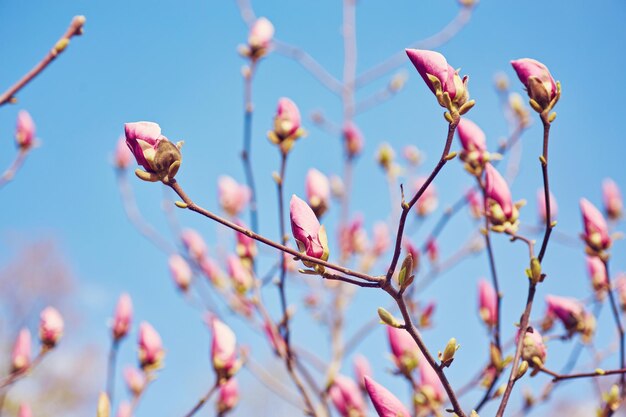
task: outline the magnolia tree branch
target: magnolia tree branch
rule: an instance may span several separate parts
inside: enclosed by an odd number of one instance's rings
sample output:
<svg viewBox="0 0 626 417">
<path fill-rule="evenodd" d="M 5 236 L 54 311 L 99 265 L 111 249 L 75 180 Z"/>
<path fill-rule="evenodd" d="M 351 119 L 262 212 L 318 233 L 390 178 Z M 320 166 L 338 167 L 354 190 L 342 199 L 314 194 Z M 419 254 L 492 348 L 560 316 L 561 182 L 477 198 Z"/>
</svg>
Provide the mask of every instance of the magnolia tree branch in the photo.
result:
<svg viewBox="0 0 626 417">
<path fill-rule="evenodd" d="M 17 82 L 0 95 L 0 106 L 16 101 L 16 94 L 37 76 L 66 49 L 72 37 L 82 34 L 84 25 L 86 20 L 84 16 L 78 16 L 74 17 L 65 33 L 63 35 L 41 61 L 37 64 Z"/>
<path fill-rule="evenodd" d="M 618 335 L 619 335 L 619 365 L 622 369 L 626 367 L 625 358 L 625 334 L 619 311 L 613 290 L 613 284 L 612 286 L 609 270 L 608 259 L 603 259 L 603 264 L 606 272 L 606 276 L 608 287 L 608 292 L 611 309 Z M 620 375 L 620 391 L 622 398 L 625 394 L 626 375 L 622 373 Z"/>
<path fill-rule="evenodd" d="M 251 60 L 249 71 L 244 74 L 244 120 L 243 143 L 243 148 L 241 153 L 241 157 L 244 168 L 247 184 L 250 190 L 250 199 L 249 206 L 251 227 L 254 232 L 258 232 L 258 223 L 257 196 L 256 189 L 251 161 L 252 125 L 253 114 L 254 108 L 252 100 L 252 84 L 256 69 L 256 60 Z"/>
</svg>

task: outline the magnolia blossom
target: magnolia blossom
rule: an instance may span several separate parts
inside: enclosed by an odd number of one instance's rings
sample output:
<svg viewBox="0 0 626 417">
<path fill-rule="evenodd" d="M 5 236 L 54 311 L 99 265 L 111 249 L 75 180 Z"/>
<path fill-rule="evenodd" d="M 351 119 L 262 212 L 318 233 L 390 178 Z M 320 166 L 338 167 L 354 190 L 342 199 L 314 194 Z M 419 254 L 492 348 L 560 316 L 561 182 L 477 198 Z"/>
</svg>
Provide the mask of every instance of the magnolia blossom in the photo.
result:
<svg viewBox="0 0 626 417">
<path fill-rule="evenodd" d="M 54 307 L 47 307 L 42 311 L 40 315 L 39 335 L 42 345 L 49 347 L 53 347 L 56 345 L 63 334 L 64 326 L 64 322 L 60 313 Z"/>
<path fill-rule="evenodd" d="M 220 176 L 218 179 L 218 196 L 219 202 L 223 210 L 231 216 L 236 216 L 243 210 L 250 199 L 251 193 L 249 188 L 236 182 L 232 177 L 226 176 Z"/>
<path fill-rule="evenodd" d="M 450 104 L 460 109 L 467 102 L 469 95 L 467 88 L 468 76 L 461 78 L 458 73 L 453 67 L 449 65 L 445 57 L 441 54 L 437 52 L 428 50 L 406 49 L 407 55 L 428 87 L 437 97 L 438 101 L 441 106 L 452 110 Z M 447 103 L 444 97 L 447 94 L 451 103 Z"/>
<path fill-rule="evenodd" d="M 389 247 L 391 245 L 391 241 L 389 233 L 389 228 L 385 222 L 377 222 L 375 225 L 374 223 L 372 241 L 373 239 L 372 251 L 375 256 L 379 256 L 383 254 Z"/>
<path fill-rule="evenodd" d="M 361 355 L 356 355 L 353 361 L 354 371 L 355 378 L 357 382 L 361 389 L 365 389 L 365 377 L 371 377 L 373 374 L 370 363 L 365 356 Z"/>
<path fill-rule="evenodd" d="M 478 284 L 479 300 L 479 314 L 482 320 L 490 327 L 496 325 L 498 316 L 498 296 L 493 286 L 485 280 L 481 279 Z"/>
<path fill-rule="evenodd" d="M 462 147 L 462 151 L 460 157 L 466 164 L 466 169 L 471 173 L 475 175 L 481 175 L 484 163 L 488 161 L 490 156 L 487 151 L 485 135 L 481 128 L 469 119 L 462 118 L 458 124 L 457 131 Z"/>
<path fill-rule="evenodd" d="M 298 246 L 299 250 L 309 256 L 327 261 L 329 254 L 326 233 L 324 228 L 320 224 L 312 209 L 301 199 L 293 194 L 290 203 L 290 215 L 292 232 Z"/>
<path fill-rule="evenodd" d="M 577 333 L 581 334 L 585 342 L 589 341 L 595 330 L 595 317 L 584 309 L 583 303 L 573 298 L 562 297 L 549 295 L 546 296 L 548 325 L 553 318 L 559 319 L 570 334 Z"/>
<path fill-rule="evenodd" d="M 19 332 L 14 344 L 11 356 L 11 366 L 12 372 L 21 372 L 25 370 L 30 366 L 31 360 L 31 335 L 29 329 L 23 328 Z"/>
<path fill-rule="evenodd" d="M 133 409 L 130 403 L 126 401 L 124 401 L 120 403 L 116 416 L 117 417 L 132 417 L 132 413 Z"/>
<path fill-rule="evenodd" d="M 538 358 L 544 364 L 547 357 L 547 350 L 543 342 L 543 339 L 541 335 L 535 328 L 530 331 L 524 332 L 524 336 L 522 348 L 522 359 L 528 361 L 531 366 L 534 364 L 533 358 Z M 517 332 L 516 341 L 518 341 L 520 336 L 521 330 Z"/>
<path fill-rule="evenodd" d="M 430 301 L 420 310 L 419 315 L 419 322 L 420 328 L 424 329 L 432 327 L 432 318 L 436 309 L 436 301 Z"/>
<path fill-rule="evenodd" d="M 233 331 L 225 324 L 215 317 L 211 317 L 208 323 L 212 334 L 211 357 L 214 369 L 219 378 L 225 380 L 230 378 L 238 370 L 239 362 L 237 359 L 236 342 L 236 337 Z"/>
<path fill-rule="evenodd" d="M 160 336 L 154 328 L 148 322 L 141 322 L 139 329 L 139 336 L 138 340 L 139 350 L 138 354 L 140 363 L 142 368 L 148 368 L 159 367 L 165 354 Z"/>
<path fill-rule="evenodd" d="M 426 360 L 422 355 L 418 365 L 420 378 L 419 388 L 423 395 L 424 395 L 432 402 L 441 402 L 445 397 L 443 388 L 438 375 L 431 365 Z"/>
<path fill-rule="evenodd" d="M 604 209 L 606 214 L 609 219 L 614 220 L 621 218 L 623 210 L 623 204 L 620 190 L 616 183 L 612 179 L 608 178 L 603 181 L 602 185 Z"/>
<path fill-rule="evenodd" d="M 377 383 L 370 377 L 365 377 L 365 387 L 377 412 L 380 417 L 410 417 L 411 414 L 401 401 L 391 393 L 391 392 L 381 385 Z"/>
<path fill-rule="evenodd" d="M 148 172 L 154 172 L 153 164 L 159 143 L 163 140 L 167 140 L 161 133 L 161 128 L 157 123 L 149 122 L 143 122 L 125 123 L 125 134 L 127 146 L 133 154 L 138 164 L 142 166 Z"/>
<path fill-rule="evenodd" d="M 177 287 L 182 291 L 187 291 L 191 283 L 193 273 L 190 266 L 184 258 L 178 254 L 170 255 L 169 262 L 169 267 L 171 275 Z"/>
<path fill-rule="evenodd" d="M 274 120 L 274 132 L 279 142 L 296 136 L 301 126 L 301 118 L 299 110 L 295 103 L 291 99 L 284 97 L 279 99 Z"/>
<path fill-rule="evenodd" d="M 489 204 L 487 213 L 493 226 L 502 226 L 515 227 L 519 213 L 517 207 L 514 205 L 508 185 L 501 175 L 491 164 L 487 164 L 485 168 L 485 182 L 486 196 Z"/>
<path fill-rule="evenodd" d="M 367 234 L 363 226 L 363 218 L 361 215 L 357 215 L 353 220 L 346 224 L 339 227 L 339 240 L 341 251 L 343 257 L 348 257 L 352 255 L 364 252 L 368 244 Z"/>
<path fill-rule="evenodd" d="M 35 143 L 35 125 L 30 115 L 27 111 L 22 110 L 18 114 L 16 125 L 16 129 L 15 136 L 17 146 L 22 150 L 27 150 L 32 147 Z"/>
<path fill-rule="evenodd" d="M 233 409 L 237 404 L 239 400 L 239 390 L 237 382 L 235 378 L 231 378 L 219 386 L 218 398 L 216 404 L 218 415 L 225 415 L 229 411 Z"/>
<path fill-rule="evenodd" d="M 609 288 L 609 283 L 605 266 L 602 260 L 595 256 L 588 256 L 586 261 L 588 273 L 591 280 L 592 285 L 598 299 L 602 300 L 605 296 L 606 292 Z"/>
<path fill-rule="evenodd" d="M 256 20 L 250 29 L 248 38 L 248 42 L 249 46 L 253 49 L 268 48 L 273 37 L 274 33 L 274 27 L 270 21 L 266 17 L 261 17 Z"/>
<path fill-rule="evenodd" d="M 246 258 L 251 259 L 255 257 L 257 253 L 257 249 L 255 240 L 251 237 L 243 233 L 235 232 L 237 241 L 236 248 L 237 254 L 242 258 Z M 237 224 L 245 229 L 247 227 L 242 222 L 236 221 Z"/>
<path fill-rule="evenodd" d="M 142 393 L 146 386 L 147 380 L 146 376 L 143 372 L 136 368 L 132 366 L 128 366 L 124 369 L 123 374 L 124 380 L 128 389 L 133 396 L 137 396 Z"/>
<path fill-rule="evenodd" d="M 18 412 L 17 417 L 32 417 L 32 413 L 31 409 L 29 405 L 25 403 L 22 403 L 19 408 Z"/>
<path fill-rule="evenodd" d="M 483 213 L 484 203 L 480 195 L 476 190 L 477 189 L 471 188 L 466 194 L 466 200 L 468 203 L 472 217 L 475 219 L 480 219 Z"/>
<path fill-rule="evenodd" d="M 404 374 L 408 375 L 418 364 L 420 357 L 420 353 L 416 343 L 410 335 L 409 333 L 404 330 L 388 326 L 387 328 L 388 339 L 392 355 L 392 359 L 400 371 Z"/>
<path fill-rule="evenodd" d="M 194 260 L 198 261 L 205 257 L 207 252 L 207 246 L 203 238 L 197 231 L 193 229 L 187 228 L 182 231 L 181 236 L 181 240 L 185 248 L 189 254 Z"/>
<path fill-rule="evenodd" d="M 234 286 L 238 293 L 243 294 L 251 288 L 253 284 L 253 278 L 250 270 L 244 265 L 239 257 L 230 254 L 227 258 L 227 267 L 228 273 L 231 279 Z"/>
<path fill-rule="evenodd" d="M 305 189 L 308 203 L 315 213 L 319 219 L 326 211 L 330 204 L 330 184 L 328 178 L 322 173 L 316 169 L 310 169 L 307 173 L 305 183 Z"/>
<path fill-rule="evenodd" d="M 582 237 L 590 249 L 596 252 L 600 252 L 609 248 L 611 244 L 611 238 L 610 238 L 607 224 L 601 212 L 591 203 L 584 198 L 580 200 L 580 207 L 583 218 L 584 233 Z"/>
<path fill-rule="evenodd" d="M 199 263 L 199 267 L 202 272 L 210 281 L 214 285 L 218 288 L 222 288 L 224 285 L 224 279 L 223 281 L 224 272 L 220 268 L 218 264 L 212 259 L 208 257 L 204 257 Z"/>
<path fill-rule="evenodd" d="M 557 84 L 546 66 L 540 62 L 529 58 L 525 58 L 511 61 L 513 67 L 522 83 L 526 87 L 529 97 L 539 105 L 541 109 L 546 108 L 549 104 L 557 96 Z"/>
<path fill-rule="evenodd" d="M 431 263 L 435 263 L 438 261 L 439 257 L 439 247 L 436 240 L 432 238 L 429 238 L 426 245 L 426 254 Z"/>
<path fill-rule="evenodd" d="M 437 208 L 438 204 L 438 199 L 436 187 L 433 183 L 430 183 L 416 203 L 416 209 L 419 216 L 426 216 L 433 212 Z M 419 177 L 415 182 L 415 187 L 414 185 L 416 191 L 420 190 L 427 180 L 427 177 Z"/>
<path fill-rule="evenodd" d="M 347 122 L 343 128 L 343 135 L 346 155 L 350 158 L 353 158 L 357 156 L 362 152 L 364 145 L 364 140 L 363 135 L 356 125 L 352 122 Z"/>
<path fill-rule="evenodd" d="M 114 340 L 118 340 L 126 336 L 130 328 L 133 312 L 132 301 L 130 295 L 126 293 L 120 295 L 114 314 L 112 325 L 112 332 Z"/>
<path fill-rule="evenodd" d="M 114 164 L 118 169 L 123 170 L 129 166 L 132 161 L 132 153 L 131 153 L 124 137 L 123 137 L 118 140 L 115 151 L 114 156 Z"/>
<path fill-rule="evenodd" d="M 546 223 L 546 208 L 545 193 L 543 189 L 539 189 L 537 192 L 537 206 L 539 217 L 542 223 Z M 552 221 L 556 220 L 558 212 L 558 206 L 556 200 L 551 192 L 549 193 L 550 211 L 550 220 Z"/>
<path fill-rule="evenodd" d="M 329 395 L 340 416 L 343 417 L 365 417 L 367 413 L 367 408 L 358 385 L 351 379 L 343 375 L 339 375 L 335 377 L 334 381 L 329 390 Z"/>
</svg>

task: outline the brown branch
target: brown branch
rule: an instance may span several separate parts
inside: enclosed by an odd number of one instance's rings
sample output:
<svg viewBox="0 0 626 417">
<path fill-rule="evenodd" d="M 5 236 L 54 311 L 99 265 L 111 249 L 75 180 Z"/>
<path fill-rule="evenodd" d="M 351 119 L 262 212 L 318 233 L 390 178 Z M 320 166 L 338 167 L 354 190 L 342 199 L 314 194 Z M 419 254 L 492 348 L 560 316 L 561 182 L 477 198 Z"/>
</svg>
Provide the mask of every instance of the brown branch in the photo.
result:
<svg viewBox="0 0 626 417">
<path fill-rule="evenodd" d="M 75 16 L 64 34 L 55 44 L 42 60 L 36 65 L 26 74 L 0 96 L 0 106 L 5 104 L 14 102 L 16 100 L 15 95 L 24 87 L 37 76 L 53 61 L 66 49 L 72 37 L 82 34 L 82 30 L 86 20 L 84 16 Z"/>
</svg>

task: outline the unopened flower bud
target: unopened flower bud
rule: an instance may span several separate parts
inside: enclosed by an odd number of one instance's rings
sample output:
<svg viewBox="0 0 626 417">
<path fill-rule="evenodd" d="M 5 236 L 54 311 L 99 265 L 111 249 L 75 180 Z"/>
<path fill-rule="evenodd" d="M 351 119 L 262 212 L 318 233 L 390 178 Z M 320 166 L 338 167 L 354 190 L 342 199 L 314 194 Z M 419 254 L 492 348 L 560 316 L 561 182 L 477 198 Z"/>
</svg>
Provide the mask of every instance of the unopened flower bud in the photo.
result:
<svg viewBox="0 0 626 417">
<path fill-rule="evenodd" d="M 31 335 L 29 329 L 23 328 L 19 332 L 13 347 L 11 358 L 11 372 L 16 373 L 25 371 L 31 365 Z"/>
<path fill-rule="evenodd" d="M 469 94 L 467 88 L 468 76 L 461 78 L 456 70 L 450 66 L 443 55 L 435 51 L 411 49 L 407 49 L 406 52 L 409 58 L 429 88 L 437 98 L 440 105 L 453 113 L 464 113 L 464 104 L 468 104 Z"/>
<path fill-rule="evenodd" d="M 588 252 L 595 253 L 601 253 L 610 247 L 612 242 L 609 233 L 607 224 L 601 212 L 591 203 L 585 199 L 580 199 L 580 207 L 583 218 L 584 233 L 582 237 L 588 248 Z"/>
<path fill-rule="evenodd" d="M 385 171 L 389 171 L 393 163 L 395 157 L 395 153 L 392 147 L 387 143 L 382 143 L 379 148 L 376 157 L 378 163 Z"/>
<path fill-rule="evenodd" d="M 126 141 L 124 137 L 123 137 L 118 140 L 115 151 L 114 156 L 114 164 L 117 169 L 121 170 L 125 170 L 129 166 L 132 161 L 133 156 L 128 147 Z"/>
<path fill-rule="evenodd" d="M 209 325 L 212 335 L 211 354 L 212 364 L 218 378 L 223 381 L 227 380 L 235 374 L 240 367 L 241 363 L 237 358 L 236 343 L 236 337 L 233 331 L 225 324 L 213 316 L 209 321 Z"/>
<path fill-rule="evenodd" d="M 127 293 L 123 293 L 119 298 L 114 314 L 112 325 L 112 333 L 114 340 L 119 340 L 128 334 L 130 327 L 133 313 L 131 297 Z"/>
<path fill-rule="evenodd" d="M 182 143 L 174 144 L 161 134 L 161 128 L 157 123 L 149 122 L 125 123 L 125 130 L 126 142 L 138 163 L 147 171 L 141 175 L 141 171 L 136 172 L 139 177 L 149 181 L 167 181 L 174 178 L 179 169 L 182 158 L 180 150 Z"/>
<path fill-rule="evenodd" d="M 300 252 L 302 252 L 309 256 L 326 261 L 329 255 L 328 243 L 325 229 L 320 224 L 312 209 L 301 199 L 293 194 L 290 204 L 290 215 L 292 232 Z M 311 262 L 303 261 L 304 264 L 309 267 L 315 267 Z"/>
<path fill-rule="evenodd" d="M 35 143 L 35 125 L 29 113 L 23 110 L 18 113 L 16 128 L 15 137 L 18 148 L 24 151 L 30 149 Z"/>
<path fill-rule="evenodd" d="M 207 250 L 207 246 L 203 238 L 197 231 L 193 229 L 188 228 L 183 230 L 180 237 L 182 242 L 190 257 L 194 260 L 198 262 L 206 256 Z"/>
<path fill-rule="evenodd" d="M 158 368 L 161 366 L 165 353 L 163 349 L 160 335 L 157 332 L 148 322 L 141 322 L 139 329 L 139 337 L 138 341 L 139 349 L 138 354 L 140 366 L 144 369 L 151 369 Z"/>
<path fill-rule="evenodd" d="M 448 342 L 444 350 L 443 354 L 440 355 L 440 359 L 442 366 L 447 367 L 453 362 L 456 351 L 461 347 L 457 344 L 455 338 L 451 338 Z"/>
<path fill-rule="evenodd" d="M 288 98 L 283 97 L 279 99 L 275 117 L 274 118 L 274 129 L 268 133 L 268 137 L 271 142 L 280 146 L 281 152 L 285 154 L 289 152 L 295 141 L 306 133 L 301 127 L 301 119 L 299 110 L 295 103 Z"/>
<path fill-rule="evenodd" d="M 193 274 L 191 268 L 185 259 L 181 255 L 175 254 L 170 256 L 169 261 L 169 267 L 171 275 L 178 289 L 183 292 L 186 292 L 190 286 Z"/>
<path fill-rule="evenodd" d="M 559 93 L 557 84 L 546 66 L 538 61 L 528 58 L 525 58 L 511 61 L 511 64 L 516 72 L 520 80 L 525 86 L 532 105 L 534 106 L 533 102 L 537 104 L 535 110 L 540 112 L 550 108 L 554 105 L 553 100 L 558 100 Z"/>
<path fill-rule="evenodd" d="M 110 400 L 108 396 L 105 392 L 101 392 L 98 399 L 97 408 L 97 412 L 96 417 L 110 417 L 111 409 L 111 407 Z"/>
<path fill-rule="evenodd" d="M 217 410 L 219 415 L 224 415 L 228 412 L 235 408 L 235 407 L 239 401 L 239 390 L 237 382 L 235 378 L 230 378 L 229 380 L 220 385 L 216 405 Z"/>
<path fill-rule="evenodd" d="M 143 372 L 133 366 L 129 366 L 124 369 L 123 374 L 126 385 L 131 394 L 135 397 L 139 396 L 142 393 L 146 386 L 147 381 L 146 376 Z"/>
<path fill-rule="evenodd" d="M 345 150 L 347 157 L 351 159 L 357 157 L 362 152 L 364 145 L 364 140 L 363 135 L 356 125 L 352 122 L 348 122 L 343 129 L 343 134 Z"/>
<path fill-rule="evenodd" d="M 366 389 L 379 416 L 382 417 L 410 417 L 411 415 L 408 410 L 398 398 L 394 396 L 391 392 L 381 385 L 377 383 L 369 377 L 365 377 L 365 383 Z"/>
<path fill-rule="evenodd" d="M 367 413 L 367 406 L 363 398 L 360 390 L 357 384 L 351 379 L 342 375 L 337 375 L 334 379 L 333 383 L 328 390 L 329 396 L 338 412 L 341 417 L 365 417 Z"/>
<path fill-rule="evenodd" d="M 607 217 L 612 220 L 619 220 L 622 216 L 623 208 L 623 204 L 620 190 L 616 183 L 612 179 L 608 178 L 603 181 L 602 186 L 604 207 Z"/>
<path fill-rule="evenodd" d="M 330 204 L 330 192 L 331 192 L 329 180 L 325 175 L 316 169 L 310 169 L 307 173 L 305 183 L 305 187 L 307 198 L 309 205 L 313 210 L 316 216 L 319 218 L 326 212 Z"/>
<path fill-rule="evenodd" d="M 58 342 L 63 335 L 64 325 L 63 319 L 60 313 L 54 307 L 47 307 L 42 311 L 40 316 L 39 335 L 42 345 L 48 348 L 53 348 Z"/>
</svg>

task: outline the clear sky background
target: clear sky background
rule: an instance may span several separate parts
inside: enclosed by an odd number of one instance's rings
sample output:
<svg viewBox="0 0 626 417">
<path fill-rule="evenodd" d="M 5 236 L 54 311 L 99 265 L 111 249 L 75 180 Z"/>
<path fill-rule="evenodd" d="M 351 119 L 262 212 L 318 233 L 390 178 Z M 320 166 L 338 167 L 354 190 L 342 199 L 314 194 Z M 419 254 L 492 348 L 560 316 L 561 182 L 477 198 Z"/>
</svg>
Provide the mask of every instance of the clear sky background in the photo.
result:
<svg viewBox="0 0 626 417">
<path fill-rule="evenodd" d="M 134 230 L 123 213 L 110 156 L 126 121 L 155 120 L 171 140 L 185 140 L 183 167 L 177 177 L 190 196 L 209 209 L 217 210 L 216 179 L 224 173 L 243 181 L 239 153 L 242 129 L 242 61 L 235 48 L 246 40 L 247 30 L 233 1 L 20 1 L 0 0 L 0 89 L 8 87 L 41 58 L 77 13 L 88 16 L 84 37 L 74 39 L 65 54 L 19 95 L 19 104 L 0 109 L 0 166 L 7 166 L 13 158 L 13 128 L 18 109 L 25 108 L 34 116 L 42 146 L 33 152 L 14 182 L 0 191 L 0 262 L 7 263 L 25 242 L 51 236 L 57 238 L 79 281 L 77 300 L 85 319 L 80 329 L 67 328 L 66 339 L 101 345 L 103 354 L 93 358 L 93 378 L 104 383 L 104 352 L 108 345 L 107 321 L 120 292 L 129 291 L 135 301 L 136 318 L 150 321 L 160 332 L 167 350 L 166 367 L 143 400 L 137 416 L 181 416 L 208 387 L 213 378 L 208 355 L 210 337 L 197 312 L 183 302 L 170 281 L 165 257 Z M 622 102 L 626 92 L 623 80 L 626 3 L 616 0 L 595 3 L 529 1 L 483 1 L 462 33 L 440 49 L 451 64 L 470 76 L 470 95 L 478 102 L 469 116 L 485 130 L 492 149 L 508 132 L 493 86 L 493 75 L 502 70 L 511 78 L 512 89 L 522 92 L 508 61 L 530 56 L 544 62 L 564 87 L 550 143 L 551 186 L 560 206 L 558 229 L 575 237 L 581 229 L 578 201 L 583 196 L 600 205 L 602 178 L 611 177 L 625 190 Z M 388 141 L 399 151 L 407 144 L 417 145 L 428 156 L 421 170 L 429 172 L 441 151 L 447 127 L 438 104 L 407 60 L 408 85 L 394 100 L 356 118 L 367 142 L 355 172 L 353 212 L 362 212 L 368 224 L 386 217 L 390 208 L 385 179 L 373 158 L 380 141 Z M 262 62 L 255 81 L 254 162 L 260 198 L 261 232 L 277 239 L 275 192 L 270 172 L 278 169 L 278 154 L 265 138 L 279 96 L 292 97 L 305 116 L 322 109 L 330 120 L 340 121 L 340 102 L 297 64 L 283 56 L 273 55 Z M 423 295 L 424 300 L 437 299 L 436 328 L 424 334 L 431 351 L 440 349 L 454 335 L 462 346 L 449 376 L 456 387 L 464 384 L 486 358 L 486 337 L 476 313 L 476 279 L 488 274 L 485 254 L 480 254 L 447 273 Z M 357 13 L 358 72 L 442 28 L 458 10 L 455 0 L 389 1 L 361 0 Z M 293 2 L 269 0 L 254 2 L 257 14 L 271 19 L 281 40 L 301 46 L 338 78 L 342 73 L 341 7 L 339 1 Z M 313 166 L 327 173 L 340 173 L 342 152 L 340 140 L 318 129 L 305 117 L 309 137 L 297 143 L 289 162 L 285 192 L 303 194 L 305 172 Z M 582 250 L 552 243 L 544 266 L 550 278 L 541 286 L 533 318 L 543 315 L 545 293 L 582 297 L 590 294 Z M 495 252 L 505 295 L 503 311 L 505 339 L 512 334 L 525 300 L 526 284 L 523 273 L 527 260 L 525 247 L 496 236 Z M 527 198 L 529 205 L 522 210 L 522 222 L 536 224 L 535 195 L 542 179 L 538 161 L 542 135 L 537 117 L 533 114 L 534 125 L 523 137 L 523 165 L 512 189 L 514 199 Z M 169 232 L 162 209 L 162 187 L 129 177 L 144 216 L 167 236 Z M 376 377 L 406 399 L 404 384 L 388 376 L 387 344 L 380 327 L 361 348 L 374 364 Z M 451 162 L 435 182 L 442 198 L 438 213 L 472 183 L 458 161 Z M 374 291 L 360 291 L 346 321 L 349 334 L 390 300 Z M 293 338 L 323 355 L 327 352 L 325 330 L 315 330 L 300 307 Z M 250 415 L 251 405 L 265 411 L 276 400 L 243 370 L 244 397 L 256 396 L 233 415 Z M 443 258 L 452 253 L 470 230 L 469 216 L 463 212 L 443 234 L 440 243 Z M 179 222 L 200 231 L 213 248 L 227 233 L 193 213 L 177 212 Z M 261 361 L 272 364 L 265 342 L 232 317 L 227 320 Z M 592 384 L 579 381 L 557 391 L 557 397 L 584 402 Z M 615 337 L 607 307 L 600 317 L 599 347 L 606 347 Z M 548 364 L 560 368 L 572 347 L 550 342 Z M 623 242 L 615 243 L 612 274 L 626 268 Z M 519 383 L 511 410 L 517 409 L 520 387 L 533 383 L 537 391 L 548 380 L 542 376 Z M 135 331 L 123 349 L 121 364 L 134 361 Z M 385 86 L 388 76 L 358 94 L 361 99 Z M 279 311 L 274 288 L 264 290 L 275 315 Z M 432 226 L 426 223 L 415 237 L 419 243 Z M 470 395 L 462 401 L 468 409 L 478 397 Z M 299 303 L 300 292 L 289 292 L 292 303 Z M 616 368 L 617 357 L 602 366 Z M 335 214 L 331 213 L 328 225 L 334 226 Z M 584 353 L 580 363 L 588 363 L 590 357 Z M 542 407 L 534 415 L 548 415 Z M 351 372 L 348 361 L 342 371 Z"/>
</svg>

